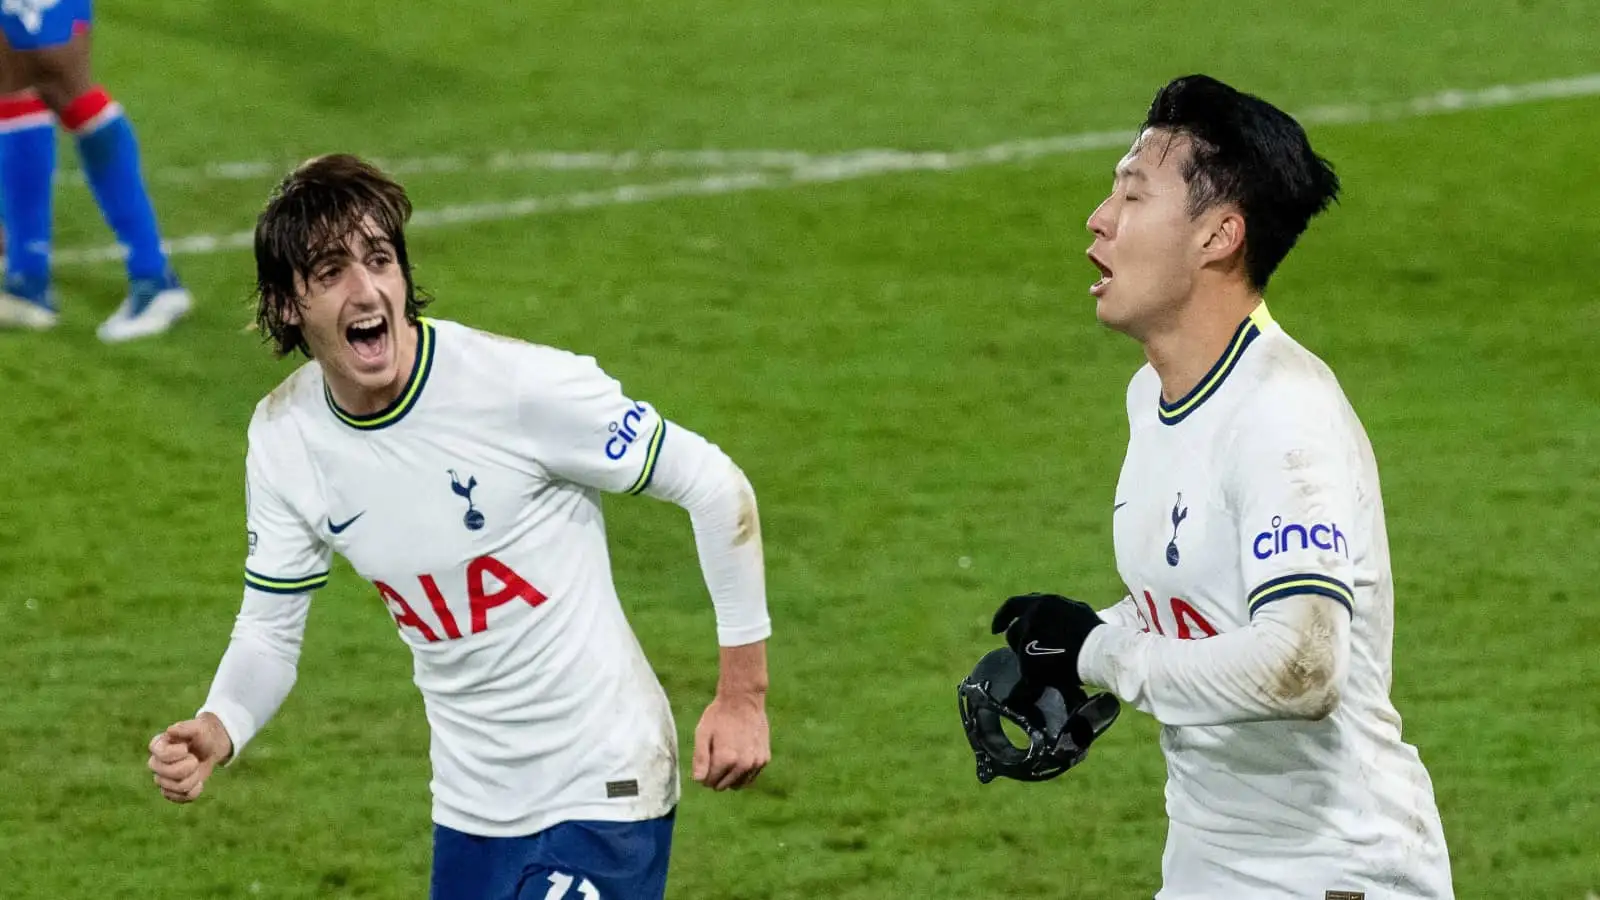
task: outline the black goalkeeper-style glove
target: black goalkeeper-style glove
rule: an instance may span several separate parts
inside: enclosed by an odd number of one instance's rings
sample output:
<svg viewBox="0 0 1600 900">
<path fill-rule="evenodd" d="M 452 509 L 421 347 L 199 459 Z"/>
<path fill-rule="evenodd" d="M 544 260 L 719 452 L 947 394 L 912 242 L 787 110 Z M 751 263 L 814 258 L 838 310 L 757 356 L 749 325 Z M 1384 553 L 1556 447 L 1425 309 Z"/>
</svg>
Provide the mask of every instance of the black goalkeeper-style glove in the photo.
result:
<svg viewBox="0 0 1600 900">
<path fill-rule="evenodd" d="M 1081 691 L 1082 683 L 1078 669 L 1078 656 L 1090 632 L 1104 623 L 1093 609 L 1085 603 L 1054 594 L 1032 593 L 1008 598 L 997 611 L 992 622 L 992 633 L 1005 633 L 1007 642 L 1020 661 L 1023 676 L 1026 682 L 1054 688 L 1069 696 Z"/>
</svg>

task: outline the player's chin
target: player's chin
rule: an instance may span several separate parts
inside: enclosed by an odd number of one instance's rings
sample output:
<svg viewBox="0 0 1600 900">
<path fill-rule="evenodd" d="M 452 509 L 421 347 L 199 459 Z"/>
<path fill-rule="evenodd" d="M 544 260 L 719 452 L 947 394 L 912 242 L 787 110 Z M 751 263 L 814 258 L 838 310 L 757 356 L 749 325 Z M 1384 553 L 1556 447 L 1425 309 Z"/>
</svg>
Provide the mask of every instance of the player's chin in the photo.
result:
<svg viewBox="0 0 1600 900">
<path fill-rule="evenodd" d="M 1098 289 L 1095 294 L 1097 320 L 1109 329 L 1128 335 L 1135 335 L 1140 332 L 1140 322 L 1144 319 L 1149 308 L 1146 297 L 1135 290 L 1133 285 L 1115 284 L 1112 278 L 1096 284 Z"/>
<path fill-rule="evenodd" d="M 1117 301 L 1107 278 L 1090 289 L 1095 301 L 1095 311 L 1097 320 L 1102 324 L 1113 329 L 1120 330 L 1126 326 L 1126 308 Z"/>
</svg>

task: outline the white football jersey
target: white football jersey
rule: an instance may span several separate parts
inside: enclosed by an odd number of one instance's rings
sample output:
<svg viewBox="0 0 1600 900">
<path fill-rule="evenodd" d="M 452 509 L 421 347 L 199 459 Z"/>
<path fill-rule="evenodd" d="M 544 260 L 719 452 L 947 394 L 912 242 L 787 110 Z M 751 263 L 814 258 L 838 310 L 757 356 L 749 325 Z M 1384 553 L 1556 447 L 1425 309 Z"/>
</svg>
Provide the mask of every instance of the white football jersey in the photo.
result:
<svg viewBox="0 0 1600 900">
<path fill-rule="evenodd" d="M 1301 593 L 1333 599 L 1351 615 L 1348 675 L 1336 711 L 1321 721 L 1279 720 L 1220 726 L 1163 726 L 1161 742 L 1168 769 L 1166 800 L 1173 831 L 1167 850 L 1163 897 L 1323 896 L 1324 889 L 1366 888 L 1368 898 L 1451 896 L 1447 851 L 1429 777 L 1415 749 L 1402 741 L 1399 717 L 1389 698 L 1395 598 L 1376 461 L 1362 426 L 1329 368 L 1276 325 L 1263 305 L 1240 326 L 1226 352 L 1194 390 L 1174 404 L 1162 401 L 1158 374 L 1148 364 L 1135 375 L 1128 390 L 1129 444 L 1116 492 L 1113 525 L 1117 567 L 1138 611 L 1136 627 L 1176 639 L 1199 639 L 1245 627 L 1261 607 Z M 1293 685 L 1262 684 L 1259 690 L 1292 692 Z"/>
<path fill-rule="evenodd" d="M 425 318 L 420 326 L 417 363 L 401 396 L 379 415 L 353 416 L 336 407 L 315 362 L 302 367 L 259 405 L 249 429 L 247 585 L 258 590 L 298 596 L 324 585 L 334 552 L 374 586 L 414 657 L 414 675 L 430 724 L 435 822 L 484 837 L 526 835 L 567 819 L 643 820 L 669 813 L 678 798 L 677 740 L 667 699 L 624 615 L 612 579 L 599 492 L 639 493 L 647 487 L 663 443 L 671 440 L 666 423 L 650 405 L 632 400 L 588 357 L 504 338 L 446 321 Z"/>
</svg>

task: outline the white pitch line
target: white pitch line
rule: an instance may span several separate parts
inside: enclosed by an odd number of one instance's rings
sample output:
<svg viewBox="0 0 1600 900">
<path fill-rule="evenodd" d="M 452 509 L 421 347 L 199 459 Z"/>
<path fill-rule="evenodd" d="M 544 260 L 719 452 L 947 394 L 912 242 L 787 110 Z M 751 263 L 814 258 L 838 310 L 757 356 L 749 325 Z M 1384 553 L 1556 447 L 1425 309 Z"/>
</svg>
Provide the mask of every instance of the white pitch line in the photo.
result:
<svg viewBox="0 0 1600 900">
<path fill-rule="evenodd" d="M 367 157 L 396 176 L 421 174 L 482 173 L 526 171 L 573 171 L 622 172 L 644 170 L 703 170 L 794 169 L 819 157 L 815 154 L 796 150 L 708 150 L 608 151 L 503 151 L 485 155 L 449 154 L 401 158 Z M 165 167 L 153 169 L 148 176 L 154 182 L 191 184 L 214 181 L 257 181 L 278 179 L 300 160 L 215 162 L 193 167 Z M 77 183 L 83 176 L 78 169 L 59 169 L 55 175 L 58 182 Z"/>
<path fill-rule="evenodd" d="M 922 171 L 947 172 L 1085 151 L 1123 147 L 1132 141 L 1132 130 L 1092 132 L 1003 142 L 984 147 L 953 151 L 911 152 L 891 150 L 866 150 L 828 156 L 808 156 L 786 170 L 742 171 L 554 195 L 538 195 L 503 201 L 460 204 L 416 212 L 411 225 L 413 231 L 460 224 L 501 221 L 552 213 L 649 202 L 678 197 L 716 195 L 864 178 L 901 172 Z M 1315 107 L 1296 116 L 1304 125 L 1343 124 L 1422 117 L 1475 109 L 1520 105 L 1548 100 L 1600 95 L 1600 72 L 1577 77 L 1473 90 L 1453 90 L 1392 102 Z M 254 236 L 249 230 L 230 233 L 190 235 L 167 242 L 172 255 L 199 255 L 251 248 Z M 124 255 L 120 245 L 64 249 L 55 254 L 57 264 L 68 265 L 117 260 Z"/>
<path fill-rule="evenodd" d="M 1600 73 L 1591 73 L 1574 77 L 1513 85 L 1502 85 L 1476 90 L 1450 90 L 1400 101 L 1371 104 L 1346 104 L 1311 108 L 1301 115 L 1301 121 L 1319 124 L 1337 124 L 1349 122 L 1385 121 L 1432 116 L 1476 109 L 1521 105 L 1549 100 L 1588 97 L 1600 94 Z"/>
<path fill-rule="evenodd" d="M 531 171 L 579 171 L 620 172 L 657 169 L 734 170 L 796 169 L 833 156 L 794 150 L 702 150 L 619 151 L 503 151 L 485 155 L 448 154 L 399 158 L 374 157 L 374 162 L 396 175 Z M 1348 104 L 1318 107 L 1307 111 L 1301 119 L 1329 123 L 1406 118 L 1472 108 L 1596 94 L 1595 75 L 1528 84 L 1504 86 L 1477 91 L 1449 91 L 1405 101 L 1377 104 Z M 154 181 L 185 183 L 275 179 L 287 171 L 297 160 L 218 161 L 195 167 L 162 167 L 149 173 Z M 58 179 L 76 182 L 82 173 L 70 168 L 57 173 Z"/>
</svg>

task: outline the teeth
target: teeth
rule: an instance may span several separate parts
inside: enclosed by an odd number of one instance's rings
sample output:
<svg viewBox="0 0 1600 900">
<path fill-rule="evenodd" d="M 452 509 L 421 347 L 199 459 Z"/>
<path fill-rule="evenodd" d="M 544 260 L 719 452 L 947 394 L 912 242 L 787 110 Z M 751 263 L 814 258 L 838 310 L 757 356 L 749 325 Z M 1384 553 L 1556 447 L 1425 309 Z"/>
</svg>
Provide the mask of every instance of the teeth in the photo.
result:
<svg viewBox="0 0 1600 900">
<path fill-rule="evenodd" d="M 379 327 L 383 322 L 382 316 L 372 316 L 370 317 L 353 322 L 350 327 L 358 329 L 367 329 Z"/>
</svg>

